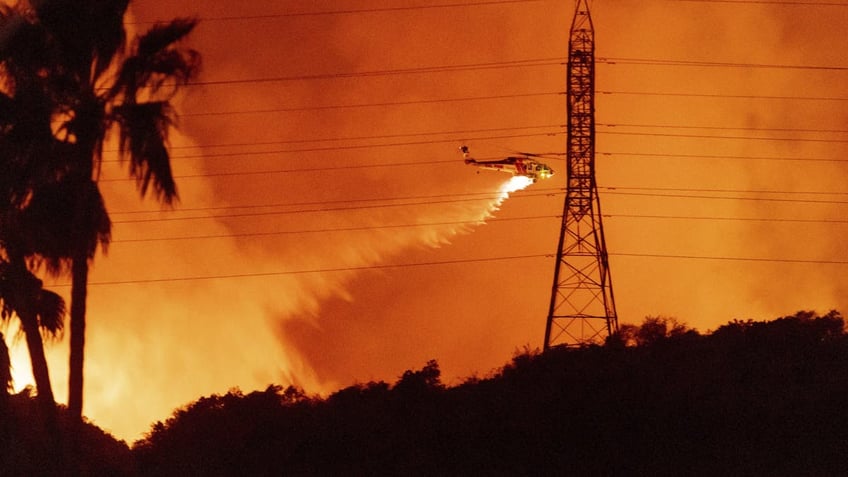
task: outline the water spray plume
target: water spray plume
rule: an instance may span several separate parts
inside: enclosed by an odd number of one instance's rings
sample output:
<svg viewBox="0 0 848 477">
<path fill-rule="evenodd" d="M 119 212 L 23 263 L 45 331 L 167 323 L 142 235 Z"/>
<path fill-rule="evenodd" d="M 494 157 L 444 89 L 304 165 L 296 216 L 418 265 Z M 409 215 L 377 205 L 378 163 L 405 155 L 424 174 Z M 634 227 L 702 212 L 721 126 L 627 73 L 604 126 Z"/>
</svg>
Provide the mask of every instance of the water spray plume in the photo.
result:
<svg viewBox="0 0 848 477">
<path fill-rule="evenodd" d="M 501 186 L 500 191 L 502 195 L 504 201 L 510 193 L 516 192 L 524 189 L 530 185 L 533 184 L 533 180 L 528 177 L 519 175 L 513 177 Z"/>
</svg>

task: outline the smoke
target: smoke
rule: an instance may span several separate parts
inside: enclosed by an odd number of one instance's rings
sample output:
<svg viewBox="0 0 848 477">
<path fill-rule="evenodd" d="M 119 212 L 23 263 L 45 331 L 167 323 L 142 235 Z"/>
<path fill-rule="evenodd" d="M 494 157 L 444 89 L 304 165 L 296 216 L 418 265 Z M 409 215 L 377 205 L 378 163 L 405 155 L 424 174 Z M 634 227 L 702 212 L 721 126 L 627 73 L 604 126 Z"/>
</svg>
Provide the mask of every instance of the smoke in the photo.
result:
<svg viewBox="0 0 848 477">
<path fill-rule="evenodd" d="M 173 210 L 159 213 L 154 206 L 139 207 L 135 193 L 114 163 L 108 163 L 104 173 L 105 197 L 115 220 L 114 241 L 107 256 L 98 257 L 93 270 L 89 296 L 89 325 L 86 361 L 86 416 L 121 437 L 136 438 L 155 420 L 164 418 L 176 407 L 205 394 L 225 391 L 229 386 L 252 390 L 273 383 L 298 384 L 312 392 L 332 390 L 332 384 L 321 378 L 295 349 L 282 347 L 276 332 L 281 321 L 318 315 L 321 303 L 333 297 L 355 301 L 346 284 L 370 267 L 403 263 L 405 251 L 447 246 L 453 238 L 472 232 L 496 211 L 511 193 L 529 186 L 529 179 L 516 177 L 502 183 L 496 191 L 471 194 L 453 202 L 419 201 L 419 206 L 392 207 L 396 201 L 381 202 L 366 215 L 350 209 L 297 215 L 319 215 L 320 220 L 302 219 L 281 227 L 272 212 L 259 232 L 268 233 L 315 228 L 323 233 L 274 234 L 246 242 L 236 234 L 246 229 L 220 219 L 174 220 L 183 217 L 202 217 L 221 213 L 228 204 L 207 199 L 214 196 L 207 181 L 182 182 L 182 203 L 204 205 L 205 212 Z M 67 349 L 64 343 L 50 348 L 50 361 L 56 395 L 64 397 Z M 18 342 L 14 353 L 16 386 L 30 384 L 24 344 Z M 175 174 L 188 176 L 202 172 L 177 161 Z M 458 170 L 471 175 L 458 159 Z M 348 231 L 330 233 L 334 227 Z"/>
<path fill-rule="evenodd" d="M 255 78 L 255 82 L 192 86 L 179 106 L 182 136 L 173 137 L 174 164 L 182 199 L 174 211 L 163 211 L 151 200 L 140 202 L 124 171 L 107 166 L 102 184 L 115 224 L 115 244 L 95 261 L 90 287 L 85 414 L 119 436 L 131 439 L 178 406 L 213 392 L 295 382 L 314 393 L 365 380 L 389 379 L 435 358 L 448 382 L 504 363 L 515 349 L 541 345 L 554 265 L 552 260 L 561 223 L 562 195 L 536 192 L 564 186 L 564 173 L 507 200 L 503 174 L 467 168 L 454 148 L 467 141 L 486 150 L 562 151 L 563 136 L 538 136 L 538 129 L 508 129 L 566 122 L 563 95 L 525 96 L 564 91 L 563 65 L 277 81 L 267 79 L 457 64 L 486 64 L 530 58 L 563 58 L 572 11 L 570 2 L 534 2 L 521 5 L 202 22 L 190 41 L 204 55 L 204 80 Z M 671 198 L 651 196 L 658 188 L 804 191 L 844 190 L 845 163 L 684 158 L 688 156 L 843 157 L 844 143 L 707 139 L 688 136 L 813 137 L 796 131 L 674 129 L 662 125 L 724 128 L 841 129 L 848 119 L 838 103 L 723 98 L 719 95 L 847 96 L 848 85 L 831 74 L 764 68 L 700 68 L 600 63 L 597 72 L 598 91 L 719 94 L 718 98 L 599 93 L 597 122 L 619 126 L 598 129 L 598 175 L 618 313 L 621 322 L 638 322 L 646 315 L 672 315 L 704 331 L 736 317 L 768 318 L 806 308 L 828 309 L 846 304 L 846 288 L 836 286 L 839 269 L 786 264 L 623 257 L 621 253 L 726 257 L 845 258 L 833 225 L 770 223 L 734 220 L 753 217 L 834 219 L 844 215 L 844 206 L 770 201 L 698 199 L 684 196 L 708 194 L 681 191 Z M 784 6 L 624 1 L 592 3 L 599 56 L 775 64 L 845 64 L 844 50 L 809 46 L 838 44 L 846 12 L 834 7 L 828 15 Z M 153 20 L 182 15 L 234 16 L 216 2 L 150 2 L 135 4 L 140 19 Z M 67 343 L 50 345 L 50 366 L 57 397 L 66 396 Z M 244 15 L 315 10 L 314 2 L 257 1 L 246 3 Z M 16 385 L 26 385 L 29 366 L 20 342 L 14 348 Z M 729 217 L 734 221 L 628 218 L 624 215 Z M 628 196 L 626 187 L 657 188 Z M 499 128 L 506 132 L 479 134 L 466 132 Z M 657 125 L 653 128 L 625 128 L 624 124 Z M 533 259 L 487 259 L 538 255 Z M 465 99 L 500 96 L 498 100 Z"/>
</svg>

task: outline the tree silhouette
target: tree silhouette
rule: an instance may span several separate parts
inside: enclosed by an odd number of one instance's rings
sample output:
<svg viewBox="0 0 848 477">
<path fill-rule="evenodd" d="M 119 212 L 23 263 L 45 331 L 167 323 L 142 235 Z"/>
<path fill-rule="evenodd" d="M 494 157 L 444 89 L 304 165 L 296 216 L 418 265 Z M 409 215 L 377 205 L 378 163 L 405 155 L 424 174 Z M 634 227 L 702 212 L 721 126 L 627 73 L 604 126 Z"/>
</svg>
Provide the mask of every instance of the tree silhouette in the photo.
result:
<svg viewBox="0 0 848 477">
<path fill-rule="evenodd" d="M 19 318 L 28 347 L 39 399 L 47 416 L 53 416 L 54 399 L 40 332 L 55 337 L 62 329 L 65 309 L 64 302 L 57 294 L 43 289 L 41 282 L 30 270 L 26 260 L 39 254 L 31 240 L 33 230 L 26 227 L 23 219 L 36 186 L 50 181 L 59 171 L 53 167 L 53 151 L 57 143 L 52 134 L 51 125 L 55 101 L 50 97 L 48 59 L 49 53 L 40 28 L 26 20 L 26 11 L 18 4 L 14 7 L 3 6 L 0 10 L 0 22 L 4 27 L 4 35 L 0 44 L 0 77 L 3 81 L 0 90 L 0 250 L 0 318 L 7 320 L 14 314 Z"/>
<path fill-rule="evenodd" d="M 0 332 L 0 402 L 0 406 L 4 405 L 13 386 L 13 382 L 11 370 L 11 361 L 9 352 L 4 335 Z"/>
<path fill-rule="evenodd" d="M 32 249 L 52 273 L 71 273 L 69 386 L 68 407 L 71 415 L 81 417 L 83 401 L 83 374 L 87 286 L 89 266 L 99 246 L 104 249 L 110 240 L 111 223 L 96 181 L 101 167 L 105 139 L 113 130 L 118 132 L 120 158 L 129 163 L 129 175 L 135 179 L 142 197 L 152 188 L 156 197 L 169 205 L 178 197 L 167 147 L 168 134 L 173 124 L 172 97 L 195 75 L 200 57 L 195 51 L 178 48 L 178 43 L 191 32 L 196 22 L 182 19 L 154 26 L 133 41 L 128 49 L 123 19 L 130 0 L 30 0 L 26 15 L 18 14 L 15 19 L 32 38 L 26 47 L 38 61 L 27 64 L 38 72 L 28 78 L 39 78 L 49 100 L 46 110 L 52 122 L 44 149 L 29 151 L 30 157 L 40 155 L 49 172 L 48 179 L 35 181 L 22 219 L 31 233 Z"/>
<path fill-rule="evenodd" d="M 43 409 L 50 414 L 55 402 L 43 345 L 41 333 L 54 337 L 62 331 L 65 311 L 64 300 L 56 293 L 43 289 L 41 281 L 28 270 L 21 258 L 11 262 L 0 261 L 0 319 L 7 320 L 13 315 L 18 316 L 27 343 L 39 401 L 43 403 Z"/>
</svg>

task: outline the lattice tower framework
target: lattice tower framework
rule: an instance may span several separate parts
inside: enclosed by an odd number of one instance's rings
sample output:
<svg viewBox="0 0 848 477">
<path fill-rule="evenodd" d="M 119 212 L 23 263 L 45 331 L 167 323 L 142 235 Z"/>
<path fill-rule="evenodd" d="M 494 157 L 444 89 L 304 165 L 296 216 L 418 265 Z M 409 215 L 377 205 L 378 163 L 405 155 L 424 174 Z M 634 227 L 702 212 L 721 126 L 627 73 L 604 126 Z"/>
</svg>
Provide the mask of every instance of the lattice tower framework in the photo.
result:
<svg viewBox="0 0 848 477">
<path fill-rule="evenodd" d="M 618 324 L 608 257 L 605 242 L 600 203 L 595 174 L 595 53 L 594 30 L 587 0 L 578 0 L 570 32 L 567 78 L 567 184 L 562 223 L 559 237 L 551 298 L 545 333 L 544 349 L 559 345 L 573 346 L 599 342 L 618 330 Z"/>
</svg>

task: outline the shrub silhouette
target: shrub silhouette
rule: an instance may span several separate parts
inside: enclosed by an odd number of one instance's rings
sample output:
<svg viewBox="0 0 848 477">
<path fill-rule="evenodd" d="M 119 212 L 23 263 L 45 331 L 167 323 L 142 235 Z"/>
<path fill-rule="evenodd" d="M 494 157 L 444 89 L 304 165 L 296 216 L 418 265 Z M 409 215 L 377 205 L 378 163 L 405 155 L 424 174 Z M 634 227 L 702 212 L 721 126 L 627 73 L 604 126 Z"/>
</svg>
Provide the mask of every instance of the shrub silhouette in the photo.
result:
<svg viewBox="0 0 848 477">
<path fill-rule="evenodd" d="M 471 379 L 452 388 L 442 385 L 437 361 L 430 361 L 421 369 L 404 372 L 393 386 L 380 381 L 350 386 L 324 398 L 310 397 L 295 389 L 274 387 L 245 395 L 237 391 L 198 400 L 157 425 L 133 449 L 142 475 L 714 475 L 839 475 L 848 472 L 844 454 L 848 439 L 848 416 L 844 410 L 848 393 L 848 346 L 842 317 L 836 311 L 822 316 L 803 312 L 770 322 L 734 321 L 704 336 L 671 319 L 647 318 L 639 343 L 622 347 L 622 341 L 581 348 L 555 348 L 543 353 L 528 349 L 488 377 Z"/>
<path fill-rule="evenodd" d="M 296 387 L 270 386 L 264 390 L 244 393 L 234 388 L 225 394 L 203 397 L 175 411 L 171 417 L 155 425 L 132 449 L 93 426 L 86 426 L 82 475 L 126 476 L 435 475 L 848 475 L 845 451 L 848 444 L 848 343 L 843 318 L 835 311 L 822 316 L 805 311 L 769 322 L 737 320 L 702 335 L 676 321 L 648 318 L 641 343 L 611 340 L 606 346 L 558 347 L 543 353 L 527 348 L 489 376 L 472 378 L 456 386 L 444 386 L 436 360 L 402 374 L 395 383 L 372 382 L 346 387 L 324 398 L 307 395 Z M 43 475 L 44 435 L 31 422 L 38 410 L 27 392 L 9 396 L 0 427 L 0 475 Z M 67 414 L 60 408 L 60 425 L 67 428 Z"/>
</svg>

